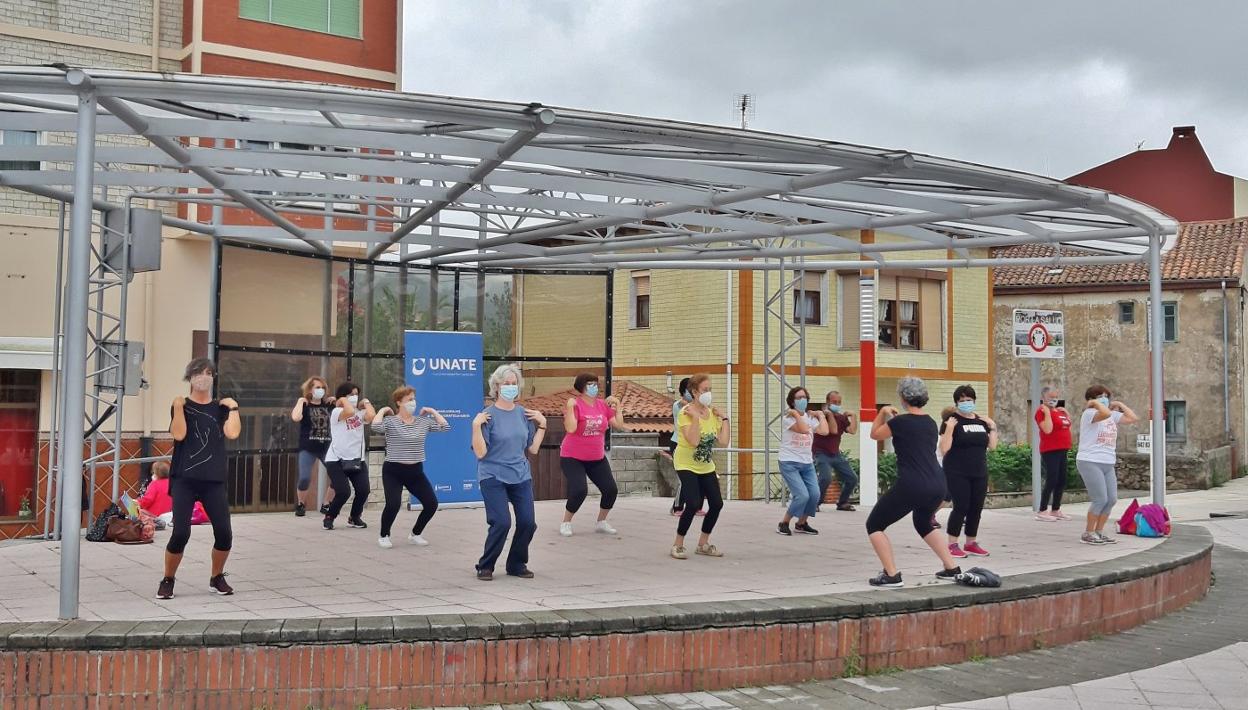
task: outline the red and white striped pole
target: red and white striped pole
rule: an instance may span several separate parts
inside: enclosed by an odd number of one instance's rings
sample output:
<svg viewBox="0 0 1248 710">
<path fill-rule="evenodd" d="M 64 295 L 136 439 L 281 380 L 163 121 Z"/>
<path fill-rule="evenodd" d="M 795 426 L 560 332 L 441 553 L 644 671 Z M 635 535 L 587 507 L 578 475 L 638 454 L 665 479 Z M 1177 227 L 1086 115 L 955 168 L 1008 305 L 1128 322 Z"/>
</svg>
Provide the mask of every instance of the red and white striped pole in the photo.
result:
<svg viewBox="0 0 1248 710">
<path fill-rule="evenodd" d="M 878 458 L 876 442 L 870 438 L 871 424 L 876 416 L 876 348 L 877 326 L 875 310 L 876 306 L 876 272 L 872 269 L 861 269 L 859 284 L 859 341 L 860 363 L 860 407 L 859 416 L 860 504 L 865 507 L 873 506 L 878 498 Z M 862 244 L 874 243 L 873 230 L 862 230 L 860 234 Z"/>
</svg>

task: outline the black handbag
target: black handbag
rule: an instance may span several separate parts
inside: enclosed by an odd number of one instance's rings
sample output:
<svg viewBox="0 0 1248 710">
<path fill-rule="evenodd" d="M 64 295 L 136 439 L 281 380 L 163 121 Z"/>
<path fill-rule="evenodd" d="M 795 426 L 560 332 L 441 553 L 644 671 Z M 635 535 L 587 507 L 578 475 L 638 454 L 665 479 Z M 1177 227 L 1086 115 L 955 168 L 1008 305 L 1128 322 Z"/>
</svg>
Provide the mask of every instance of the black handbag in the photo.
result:
<svg viewBox="0 0 1248 710">
<path fill-rule="evenodd" d="M 364 468 L 363 459 L 341 459 L 339 463 L 340 463 L 342 470 L 345 474 L 353 474 L 361 472 Z"/>
</svg>

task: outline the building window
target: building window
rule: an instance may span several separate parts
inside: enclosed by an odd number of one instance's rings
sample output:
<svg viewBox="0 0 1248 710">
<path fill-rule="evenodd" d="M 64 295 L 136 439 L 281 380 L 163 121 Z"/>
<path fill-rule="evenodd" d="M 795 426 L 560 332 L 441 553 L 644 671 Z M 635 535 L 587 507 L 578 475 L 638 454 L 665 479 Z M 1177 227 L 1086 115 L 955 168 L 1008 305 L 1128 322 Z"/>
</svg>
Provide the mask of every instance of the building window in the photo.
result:
<svg viewBox="0 0 1248 710">
<path fill-rule="evenodd" d="M 0 369 L 0 518 L 20 517 L 26 509 L 34 510 L 35 494 L 38 417 L 38 401 L 40 386 L 40 371 L 30 370 Z"/>
<path fill-rule="evenodd" d="M 1166 401 L 1165 406 L 1165 433 L 1168 441 L 1185 441 L 1187 437 L 1186 404 L 1184 401 Z"/>
<path fill-rule="evenodd" d="M 1135 302 L 1131 301 L 1123 301 L 1118 303 L 1118 320 L 1120 324 L 1133 324 L 1135 317 Z"/>
<path fill-rule="evenodd" d="M 357 39 L 361 37 L 361 0 L 239 0 L 240 18 L 249 19 Z"/>
<path fill-rule="evenodd" d="M 914 269 L 899 273 L 878 275 L 875 284 L 876 308 L 875 317 L 877 342 L 881 347 L 888 348 L 943 352 L 946 346 L 945 325 L 945 272 Z M 858 343 L 861 320 L 859 309 L 859 274 L 855 272 L 840 273 L 839 303 L 841 324 L 840 347 L 853 347 Z"/>
<path fill-rule="evenodd" d="M 826 272 L 799 272 L 800 281 L 793 287 L 794 309 L 792 318 L 794 323 L 804 323 L 808 325 L 823 325 L 826 321 L 823 309 L 826 302 L 824 295 L 826 287 Z"/>
<path fill-rule="evenodd" d="M 1175 343 L 1178 339 L 1178 303 L 1175 301 L 1163 301 L 1162 306 L 1163 328 L 1163 338 L 1164 342 Z"/>
<path fill-rule="evenodd" d="M 0 145 L 7 146 L 38 146 L 38 132 L 22 130 L 0 130 Z M 41 163 L 37 160 L 0 160 L 0 170 L 24 170 L 37 171 L 41 169 Z"/>
<path fill-rule="evenodd" d="M 630 285 L 630 328 L 650 328 L 650 276 L 648 271 L 643 272 L 633 272 Z"/>
</svg>

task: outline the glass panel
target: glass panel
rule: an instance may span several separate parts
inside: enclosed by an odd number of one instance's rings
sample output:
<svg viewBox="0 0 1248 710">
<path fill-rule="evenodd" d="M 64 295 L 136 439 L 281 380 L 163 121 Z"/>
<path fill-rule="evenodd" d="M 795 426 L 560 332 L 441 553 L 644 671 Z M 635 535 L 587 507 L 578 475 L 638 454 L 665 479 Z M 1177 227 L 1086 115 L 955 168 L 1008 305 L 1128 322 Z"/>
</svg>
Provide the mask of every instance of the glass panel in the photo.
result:
<svg viewBox="0 0 1248 710">
<path fill-rule="evenodd" d="M 239 11 L 240 17 L 250 19 L 265 21 L 269 21 L 269 0 L 240 0 Z"/>
<path fill-rule="evenodd" d="M 329 33 L 342 36 L 356 38 L 360 36 L 361 25 L 360 20 L 360 0 L 330 0 L 329 16 Z"/>
<path fill-rule="evenodd" d="M 352 364 L 353 380 L 358 383 L 364 396 L 371 401 L 377 410 L 389 405 L 391 392 L 404 384 L 403 358 L 372 358 L 368 359 L 354 359 Z"/>
<path fill-rule="evenodd" d="M 917 322 L 918 303 L 913 301 L 900 301 L 900 320 L 903 322 Z"/>
<path fill-rule="evenodd" d="M 314 350 L 345 350 L 347 330 L 347 263 L 250 249 L 228 247 L 223 250 L 220 322 L 220 340 L 222 344 Z M 329 298 L 326 297 L 327 270 L 329 274 Z M 327 311 L 327 301 L 334 306 Z"/>
<path fill-rule="evenodd" d="M 650 325 L 650 296 L 638 296 L 636 306 L 637 312 L 636 319 L 638 328 L 648 328 Z"/>
<path fill-rule="evenodd" d="M 482 282 L 478 274 L 471 272 L 461 272 L 459 277 L 460 281 L 459 294 L 459 331 L 477 332 L 481 331 L 480 308 L 481 304 L 478 298 L 478 287 Z"/>
<path fill-rule="evenodd" d="M 516 355 L 514 322 L 515 296 L 514 277 L 503 274 L 486 274 L 485 279 L 486 290 L 483 337 L 483 349 L 486 356 L 508 357 Z"/>
<path fill-rule="evenodd" d="M 8 146 L 38 146 L 38 133 L 34 131 L 16 130 L 5 130 L 0 133 L 0 144 Z M 0 161 L 0 170 L 40 170 L 41 166 L 40 161 Z"/>
<path fill-rule="evenodd" d="M 298 446 L 298 427 L 289 417 L 291 409 L 299 397 L 302 382 L 313 375 L 325 378 L 331 391 L 347 379 L 346 358 L 222 351 L 219 357 L 218 396 L 238 399 L 244 428 L 240 438 L 227 444 L 232 449 L 292 449 Z"/>
<path fill-rule="evenodd" d="M 879 343 L 886 346 L 895 347 L 896 345 L 895 327 L 890 324 L 881 324 L 879 331 Z"/>
<path fill-rule="evenodd" d="M 437 274 L 437 320 L 435 329 L 445 331 L 454 330 L 454 307 L 455 301 L 454 288 L 455 286 L 455 271 L 439 270 Z"/>
<path fill-rule="evenodd" d="M 918 329 L 913 327 L 902 327 L 900 330 L 900 342 L 899 347 L 904 348 L 918 348 L 919 339 L 918 336 Z"/>
<path fill-rule="evenodd" d="M 896 320 L 896 301 L 890 300 L 879 300 L 878 319 L 883 322 L 891 322 Z"/>
<path fill-rule="evenodd" d="M 517 334 L 519 354 L 529 357 L 606 357 L 606 326 L 605 322 L 606 276 L 526 274 L 517 277 L 522 284 L 517 308 L 520 324 Z"/>
<path fill-rule="evenodd" d="M 36 370 L 0 370 L 0 518 L 7 517 L 33 515 L 35 496 L 38 417 L 38 401 L 40 382 L 40 372 Z"/>
<path fill-rule="evenodd" d="M 402 353 L 402 308 L 407 305 L 402 297 L 404 285 L 400 267 L 356 265 L 354 282 L 355 312 L 359 315 L 353 325 L 353 353 Z"/>
</svg>

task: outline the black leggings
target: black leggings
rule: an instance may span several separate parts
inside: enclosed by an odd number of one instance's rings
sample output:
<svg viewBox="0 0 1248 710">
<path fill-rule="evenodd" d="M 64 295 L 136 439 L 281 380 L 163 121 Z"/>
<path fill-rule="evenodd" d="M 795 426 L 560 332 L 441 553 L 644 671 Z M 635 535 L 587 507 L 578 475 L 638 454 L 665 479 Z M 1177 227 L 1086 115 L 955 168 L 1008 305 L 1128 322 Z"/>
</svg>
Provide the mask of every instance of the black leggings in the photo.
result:
<svg viewBox="0 0 1248 710">
<path fill-rule="evenodd" d="M 1060 511 L 1062 497 L 1067 479 L 1067 460 L 1068 450 L 1056 450 L 1041 453 L 1041 462 L 1044 479 L 1039 510 L 1042 512 L 1048 509 L 1051 499 L 1053 512 Z"/>
<path fill-rule="evenodd" d="M 618 494 L 618 489 L 608 460 L 604 458 L 596 461 L 585 461 L 568 457 L 560 457 L 560 466 L 567 483 L 566 502 L 566 510 L 571 513 L 576 513 L 584 502 L 588 494 L 587 478 L 594 483 L 601 493 L 600 509 L 609 510 L 613 508 Z"/>
<path fill-rule="evenodd" d="M 412 530 L 415 535 L 421 534 L 438 509 L 438 501 L 433 488 L 423 470 L 423 462 L 409 464 L 385 461 L 382 470 L 382 479 L 385 501 L 381 519 L 380 537 L 390 537 L 391 528 L 403 503 L 405 489 L 418 498 L 421 504 L 421 511 Z"/>
<path fill-rule="evenodd" d="M 953 507 L 947 523 L 947 532 L 950 537 L 956 540 L 962 533 L 964 522 L 966 537 L 976 537 L 986 498 L 988 483 L 987 477 L 969 477 L 951 474 L 947 479 L 948 488 L 953 502 Z"/>
<path fill-rule="evenodd" d="M 699 474 L 685 470 L 677 470 L 681 485 L 681 498 L 683 509 L 679 517 L 677 533 L 682 537 L 686 535 L 696 514 L 701 508 L 705 500 L 708 504 L 708 509 L 703 520 L 701 532 L 708 535 L 712 532 L 723 506 L 723 501 L 717 476 L 714 472 L 706 474 Z"/>
<path fill-rule="evenodd" d="M 350 512 L 349 520 L 359 520 L 370 492 L 369 476 L 367 462 L 361 460 L 360 469 L 352 473 L 347 473 L 344 469 L 341 461 L 333 461 L 324 463 L 335 495 L 329 506 L 327 517 L 334 520 L 340 513 L 346 502 L 352 495 L 351 491 L 354 487 L 354 495 Z"/>
<path fill-rule="evenodd" d="M 933 531 L 931 522 L 944 497 L 944 486 L 915 489 L 908 489 L 904 483 L 898 482 L 880 498 L 869 514 L 866 523 L 868 534 L 881 532 L 907 515 L 911 514 L 913 527 L 920 537 L 924 538 Z"/>
<path fill-rule="evenodd" d="M 229 551 L 232 547 L 232 533 L 226 483 L 177 477 L 171 477 L 168 491 L 172 499 L 173 529 L 166 547 L 167 551 L 174 554 L 182 554 L 190 538 L 191 519 L 195 503 L 201 503 L 210 520 L 213 530 L 215 551 Z"/>
</svg>

